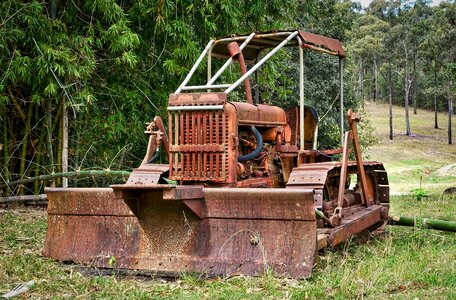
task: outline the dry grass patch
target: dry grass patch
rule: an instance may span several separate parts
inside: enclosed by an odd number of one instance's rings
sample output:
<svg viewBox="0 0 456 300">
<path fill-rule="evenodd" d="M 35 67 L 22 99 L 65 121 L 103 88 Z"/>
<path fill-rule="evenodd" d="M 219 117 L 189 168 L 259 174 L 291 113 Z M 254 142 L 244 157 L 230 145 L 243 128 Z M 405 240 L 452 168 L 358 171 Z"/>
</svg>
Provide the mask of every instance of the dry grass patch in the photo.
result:
<svg viewBox="0 0 456 300">
<path fill-rule="evenodd" d="M 412 136 L 405 136 L 405 126 L 404 109 L 400 107 L 393 107 L 393 114 L 394 140 L 389 140 L 389 127 L 388 104 L 366 103 L 365 109 L 376 131 L 376 135 L 379 139 L 379 143 L 371 148 L 369 152 L 370 159 L 380 161 L 384 163 L 389 175 L 392 192 L 409 193 L 411 189 L 420 187 L 420 181 L 423 188 L 433 193 L 440 193 L 449 187 L 456 186 L 456 137 L 456 120 L 452 123 L 454 145 L 448 145 L 447 135 L 448 117 L 445 113 L 439 113 L 439 125 L 441 129 L 434 129 L 434 112 L 418 109 L 416 116 L 411 109 L 410 117 Z"/>
</svg>

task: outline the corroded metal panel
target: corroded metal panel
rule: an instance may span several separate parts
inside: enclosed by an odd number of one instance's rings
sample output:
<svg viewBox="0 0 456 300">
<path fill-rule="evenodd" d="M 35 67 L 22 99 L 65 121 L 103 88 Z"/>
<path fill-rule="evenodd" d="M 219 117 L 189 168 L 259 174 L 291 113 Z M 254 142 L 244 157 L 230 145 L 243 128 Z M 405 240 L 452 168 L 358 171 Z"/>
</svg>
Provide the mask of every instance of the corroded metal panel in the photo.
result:
<svg viewBox="0 0 456 300">
<path fill-rule="evenodd" d="M 133 169 L 133 171 L 127 180 L 126 184 L 130 185 L 134 185 L 138 186 L 139 185 L 158 184 L 161 176 L 164 172 L 168 170 L 169 166 L 162 164 L 153 164 L 143 163 L 139 168 Z"/>
<path fill-rule="evenodd" d="M 216 105 L 225 104 L 227 100 L 227 94 L 222 92 L 218 93 L 188 93 L 170 94 L 169 99 L 168 106 L 187 106 L 192 105 L 190 106 L 209 105 Z"/>
<path fill-rule="evenodd" d="M 94 216 L 98 215 L 105 216 L 134 216 L 121 197 L 116 196 L 111 188 L 46 188 L 46 193 L 48 196 L 48 215 L 87 215 Z"/>
<path fill-rule="evenodd" d="M 303 31 L 299 31 L 299 34 L 305 43 L 309 43 L 316 46 L 325 48 L 326 49 L 335 53 L 342 58 L 346 57 L 345 56 L 345 52 L 340 41 L 339 40 L 312 33 Z"/>
<path fill-rule="evenodd" d="M 298 278 L 309 277 L 316 260 L 316 225 L 314 221 L 266 220 L 207 219 L 202 222 L 206 230 L 202 231 L 199 237 L 199 254 L 208 273 L 219 274 L 231 274 L 236 273 L 250 275 L 262 275 L 268 267 L 278 274 L 284 276 Z"/>
<path fill-rule="evenodd" d="M 315 216 L 313 212 L 313 196 L 312 191 L 275 189 L 207 189 L 207 194 L 203 188 L 204 198 L 199 198 L 199 187 L 183 188 L 184 192 L 168 192 L 167 199 L 163 199 L 163 189 L 136 189 L 132 195 L 128 189 L 118 194 L 109 189 L 82 189 L 68 193 L 64 190 L 54 191 L 49 194 L 50 204 L 54 212 L 48 216 L 49 226 L 43 254 L 54 259 L 94 265 L 100 267 L 115 267 L 143 269 L 167 273 L 184 272 L 195 272 L 222 275 L 237 273 L 249 275 L 261 275 L 268 268 L 283 276 L 301 278 L 309 276 L 314 265 L 317 246 Z M 89 207 L 96 203 L 105 207 L 106 215 L 92 214 L 69 214 L 64 205 L 53 205 L 57 202 L 73 203 L 79 200 L 82 207 Z M 123 210 L 130 209 L 129 213 L 116 215 L 118 208 L 110 205 L 125 195 Z M 115 264 L 110 263 L 111 256 L 115 258 Z"/>
<path fill-rule="evenodd" d="M 237 145 L 233 144 L 233 135 L 237 135 L 236 128 L 236 115 L 233 107 L 229 106 L 225 106 L 223 110 L 206 110 L 202 109 L 195 111 L 190 110 L 180 111 L 178 110 L 169 112 L 170 148 L 169 161 L 170 159 L 170 178 L 174 180 L 189 181 L 207 181 L 223 183 L 228 182 L 234 182 L 236 178 L 235 167 L 234 163 L 237 158 Z"/>
<path fill-rule="evenodd" d="M 119 216 L 77 215 L 48 215 L 48 229 L 42 255 L 63 261 L 72 261 L 80 263 L 97 264 L 97 260 L 105 258 L 115 257 L 119 262 L 118 267 L 130 267 L 134 266 L 133 261 L 141 246 L 141 228 L 136 217 Z"/>
<path fill-rule="evenodd" d="M 368 229 L 375 229 L 380 226 L 385 222 L 383 208 L 381 205 L 371 205 L 363 210 L 348 217 L 343 219 L 340 226 L 339 226 L 332 231 L 328 237 L 328 242 L 334 246 L 348 240 L 352 236 Z"/>
<path fill-rule="evenodd" d="M 276 189 L 240 188 L 206 188 L 204 190 L 206 211 L 205 216 L 209 218 L 257 219 L 294 220 L 306 220 L 315 221 L 314 202 L 313 190 L 293 189 L 295 190 Z"/>
<path fill-rule="evenodd" d="M 256 105 L 251 104 L 242 102 L 230 102 L 229 104 L 233 105 L 236 109 L 239 125 L 267 126 L 283 126 L 287 125 L 287 121 L 285 112 L 282 108 L 274 106 L 260 104 Z"/>
</svg>

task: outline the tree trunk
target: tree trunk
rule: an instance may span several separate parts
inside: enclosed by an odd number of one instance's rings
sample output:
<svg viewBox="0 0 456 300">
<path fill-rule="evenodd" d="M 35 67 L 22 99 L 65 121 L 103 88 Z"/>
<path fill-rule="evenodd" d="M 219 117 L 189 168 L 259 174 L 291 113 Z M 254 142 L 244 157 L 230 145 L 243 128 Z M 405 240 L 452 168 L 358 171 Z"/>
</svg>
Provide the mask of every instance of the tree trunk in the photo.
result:
<svg viewBox="0 0 456 300">
<path fill-rule="evenodd" d="M 360 97 L 363 103 L 364 103 L 364 67 L 362 59 L 361 58 L 360 65 L 360 71 L 359 75 L 360 87 Z"/>
<path fill-rule="evenodd" d="M 406 135 L 409 136 L 411 135 L 410 123 L 409 114 L 409 94 L 410 86 L 409 73 L 407 69 L 408 67 L 407 59 L 407 55 L 406 54 L 405 61 L 405 77 L 404 75 L 405 81 L 405 113 L 406 131 Z"/>
<path fill-rule="evenodd" d="M 25 175 L 26 169 L 25 167 L 26 163 L 26 158 L 28 142 L 30 133 L 31 133 L 31 121 L 32 113 L 33 109 L 31 103 L 27 113 L 26 123 L 25 124 L 23 136 L 21 153 L 20 162 L 20 166 L 19 173 L 22 178 L 26 177 L 26 173 Z M 24 193 L 24 187 L 20 185 L 19 190 L 19 195 L 23 195 Z"/>
<path fill-rule="evenodd" d="M 437 94 L 437 71 L 435 67 L 434 70 L 434 128 L 436 129 L 440 128 L 438 126 L 438 111 Z"/>
<path fill-rule="evenodd" d="M 374 81 L 375 85 L 374 98 L 375 103 L 378 99 L 378 69 L 377 62 L 378 61 L 374 60 Z"/>
<path fill-rule="evenodd" d="M 2 168 L 3 178 L 6 182 L 10 181 L 9 162 L 10 157 L 9 152 L 8 130 L 8 118 L 6 112 L 3 116 L 2 132 L 3 138 L 2 143 L 3 143 L 2 147 L 3 157 L 3 164 Z M 6 190 L 6 195 L 10 195 L 10 191 L 8 187 Z"/>
<path fill-rule="evenodd" d="M 62 172 L 64 173 L 68 172 L 68 110 L 65 104 L 65 99 L 63 99 L 62 102 L 62 121 L 63 119 L 62 126 L 63 124 L 62 133 Z M 62 187 L 67 189 L 68 185 L 68 178 L 63 176 L 62 181 Z"/>
<path fill-rule="evenodd" d="M 417 112 L 417 83 L 416 64 L 416 54 L 414 51 L 413 56 L 413 90 L 412 95 L 413 99 L 414 113 L 416 116 Z"/>
<path fill-rule="evenodd" d="M 46 120 L 47 134 L 46 136 L 47 144 L 48 164 L 48 168 L 52 174 L 55 172 L 54 159 L 53 153 L 52 136 L 52 125 L 53 127 L 52 120 L 52 104 L 51 99 L 47 99 L 46 106 Z"/>
<path fill-rule="evenodd" d="M 63 104 L 63 100 L 60 105 L 60 109 L 59 112 L 60 116 L 57 131 L 57 141 L 58 139 L 56 158 L 57 170 L 58 172 L 62 172 L 62 156 L 63 150 L 62 152 L 63 141 L 62 143 L 63 137 L 63 116 L 62 114 L 63 110 L 62 106 Z M 56 186 L 61 186 L 61 178 L 57 178 L 56 181 Z"/>
<path fill-rule="evenodd" d="M 77 130 L 76 133 L 76 140 L 74 146 L 75 151 L 74 162 L 74 169 L 78 170 L 80 169 L 79 162 L 80 144 L 80 130 Z M 72 182 L 73 186 L 76 187 L 77 187 L 78 181 L 77 176 Z"/>
<path fill-rule="evenodd" d="M 57 17 L 57 0 L 50 0 L 50 7 L 51 19 L 56 19 Z"/>
<path fill-rule="evenodd" d="M 26 122 L 26 117 L 19 103 L 17 102 L 15 97 L 11 88 L 11 86 L 7 86 L 8 93 L 10 97 L 11 102 L 13 103 L 19 114 L 24 123 Z"/>
<path fill-rule="evenodd" d="M 450 95 L 449 99 L 448 100 L 448 144 L 452 144 L 452 123 L 453 105 L 453 95 Z M 450 85 L 451 87 L 451 82 Z"/>
<path fill-rule="evenodd" d="M 388 84 L 389 104 L 389 136 L 390 140 L 393 140 L 393 109 L 392 111 L 393 103 L 393 91 L 391 69 L 391 62 L 389 59 L 388 63 L 389 67 L 388 74 Z"/>
<path fill-rule="evenodd" d="M 40 174 L 42 158 L 43 144 L 44 132 L 43 130 L 40 134 L 37 147 L 37 153 L 35 161 L 35 165 L 34 176 L 39 176 Z M 34 182 L 34 193 L 35 195 L 39 194 L 40 188 L 40 186 L 38 181 Z"/>
</svg>

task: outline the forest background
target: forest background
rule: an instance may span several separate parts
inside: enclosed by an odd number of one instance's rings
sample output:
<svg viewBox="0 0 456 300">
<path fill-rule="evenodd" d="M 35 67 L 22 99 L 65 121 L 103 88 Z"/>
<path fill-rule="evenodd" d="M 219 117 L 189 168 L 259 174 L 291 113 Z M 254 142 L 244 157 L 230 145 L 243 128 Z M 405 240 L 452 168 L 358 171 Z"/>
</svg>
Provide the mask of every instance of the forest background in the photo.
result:
<svg viewBox="0 0 456 300">
<path fill-rule="evenodd" d="M 394 1 L 374 0 L 364 9 L 354 1 L 319 0 L 299 1 L 261 0 L 237 1 L 226 0 L 194 2 L 189 0 L 159 1 L 62 0 L 38 1 L 7 0 L 0 3 L 0 183 L 45 174 L 89 169 L 112 170 L 128 170 L 138 165 L 146 150 L 145 124 L 156 115 L 165 116 L 168 97 L 179 85 L 209 39 L 237 33 L 297 28 L 342 40 L 347 52 L 345 67 L 347 108 L 362 109 L 365 101 L 385 102 L 404 107 L 405 135 L 413 135 L 413 126 L 409 120 L 408 111 L 415 114 L 417 107 L 435 111 L 434 127 L 439 127 L 438 112 L 447 111 L 449 118 L 454 114 L 453 101 L 456 90 L 456 4 L 448 1 L 432 8 L 430 1 Z M 315 107 L 320 115 L 329 115 L 322 121 L 319 142 L 321 148 L 338 146 L 338 107 L 332 105 L 338 98 L 337 62 L 334 58 L 306 52 L 306 102 Z M 284 50 L 266 67 L 262 68 L 258 82 L 265 102 L 291 106 L 296 105 L 297 72 L 294 64 L 283 64 L 284 60 L 293 58 Z M 2 195 L 41 193 L 45 184 L 62 185 L 62 180 L 44 181 L 3 190 Z M 70 180 L 69 185 L 105 185 L 113 179 L 89 179 Z M 362 140 L 367 147 L 375 142 L 372 126 L 365 126 Z M 452 143 L 451 121 L 448 130 L 448 142 Z M 390 140 L 396 134 L 390 120 Z M 68 152 L 68 169 L 61 161 Z"/>
</svg>

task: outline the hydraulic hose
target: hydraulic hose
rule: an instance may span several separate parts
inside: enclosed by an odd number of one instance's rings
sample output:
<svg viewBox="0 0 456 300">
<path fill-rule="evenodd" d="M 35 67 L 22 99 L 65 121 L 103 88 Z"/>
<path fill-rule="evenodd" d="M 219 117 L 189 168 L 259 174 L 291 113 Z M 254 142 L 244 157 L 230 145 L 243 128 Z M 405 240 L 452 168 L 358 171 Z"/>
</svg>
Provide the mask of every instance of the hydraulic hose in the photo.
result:
<svg viewBox="0 0 456 300">
<path fill-rule="evenodd" d="M 259 132 L 254 126 L 251 126 L 247 128 L 254 134 L 256 141 L 256 145 L 257 143 L 256 149 L 252 152 L 248 154 L 240 156 L 238 156 L 238 161 L 241 162 L 251 160 L 258 156 L 263 148 L 263 141 L 262 136 Z"/>
<path fill-rule="evenodd" d="M 159 156 L 159 151 L 156 151 L 153 157 L 148 161 L 146 162 L 150 164 L 154 162 Z"/>
</svg>

